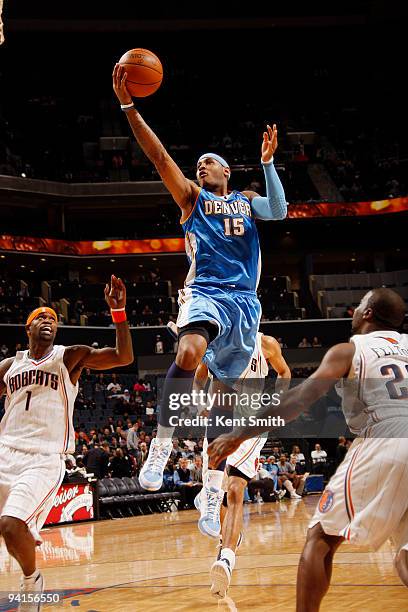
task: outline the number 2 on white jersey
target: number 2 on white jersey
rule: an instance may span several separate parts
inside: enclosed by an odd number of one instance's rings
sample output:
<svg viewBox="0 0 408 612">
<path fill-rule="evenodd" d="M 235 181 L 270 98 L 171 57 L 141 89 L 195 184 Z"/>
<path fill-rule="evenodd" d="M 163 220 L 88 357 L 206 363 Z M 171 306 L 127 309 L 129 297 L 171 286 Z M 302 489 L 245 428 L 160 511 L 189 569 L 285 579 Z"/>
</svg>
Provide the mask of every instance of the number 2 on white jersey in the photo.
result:
<svg viewBox="0 0 408 612">
<path fill-rule="evenodd" d="M 389 394 L 390 399 L 408 399 L 408 365 L 405 365 L 406 374 L 403 368 L 395 364 L 388 364 L 380 367 L 380 372 L 383 376 L 387 376 L 394 375 L 394 379 L 389 381 L 385 383 Z M 399 386 L 400 383 L 404 382 L 405 381 L 407 386 Z"/>
</svg>

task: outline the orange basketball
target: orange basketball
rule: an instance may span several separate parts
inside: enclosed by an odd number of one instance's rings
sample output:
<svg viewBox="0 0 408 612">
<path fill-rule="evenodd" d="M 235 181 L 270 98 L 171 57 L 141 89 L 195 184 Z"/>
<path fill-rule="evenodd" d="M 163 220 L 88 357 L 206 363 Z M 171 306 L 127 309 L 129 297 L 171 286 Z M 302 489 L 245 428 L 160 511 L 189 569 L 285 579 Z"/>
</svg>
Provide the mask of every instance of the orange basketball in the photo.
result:
<svg viewBox="0 0 408 612">
<path fill-rule="evenodd" d="M 160 87 L 163 76 L 163 70 L 162 65 L 159 59 L 155 54 L 148 50 L 139 48 L 127 51 L 120 59 L 118 64 L 123 65 L 127 73 L 126 87 L 131 95 L 135 97 L 145 97 L 151 95 Z"/>
</svg>

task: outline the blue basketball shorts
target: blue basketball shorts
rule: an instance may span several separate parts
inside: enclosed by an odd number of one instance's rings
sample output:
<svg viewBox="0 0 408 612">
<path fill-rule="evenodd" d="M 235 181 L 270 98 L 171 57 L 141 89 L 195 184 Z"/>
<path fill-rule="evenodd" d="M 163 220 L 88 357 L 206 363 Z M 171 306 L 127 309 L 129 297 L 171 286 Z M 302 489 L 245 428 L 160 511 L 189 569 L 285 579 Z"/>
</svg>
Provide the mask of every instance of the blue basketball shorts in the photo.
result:
<svg viewBox="0 0 408 612">
<path fill-rule="evenodd" d="M 254 351 L 261 314 L 261 305 L 255 293 L 247 291 L 240 291 L 211 286 L 193 286 L 179 290 L 179 312 L 177 323 L 179 329 L 190 323 L 202 321 L 207 321 L 214 324 L 218 327 L 218 336 L 209 344 L 203 360 L 213 375 L 220 380 L 227 379 L 231 382 L 236 381 L 248 365 Z"/>
</svg>

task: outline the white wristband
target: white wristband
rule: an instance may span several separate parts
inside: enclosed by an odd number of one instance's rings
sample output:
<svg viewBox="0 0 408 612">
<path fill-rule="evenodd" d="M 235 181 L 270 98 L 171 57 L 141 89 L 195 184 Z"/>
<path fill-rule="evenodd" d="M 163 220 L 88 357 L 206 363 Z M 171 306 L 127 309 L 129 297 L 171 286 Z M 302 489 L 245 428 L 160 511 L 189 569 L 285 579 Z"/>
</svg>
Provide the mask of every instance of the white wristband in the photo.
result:
<svg viewBox="0 0 408 612">
<path fill-rule="evenodd" d="M 133 107 L 134 105 L 134 103 L 133 102 L 126 104 L 122 104 L 120 105 L 122 110 L 128 109 Z"/>
<path fill-rule="evenodd" d="M 115 309 L 111 308 L 111 310 L 110 308 L 111 312 L 121 312 L 125 311 L 125 307 L 121 308 Z"/>
<path fill-rule="evenodd" d="M 271 159 L 269 162 L 263 162 L 261 158 L 261 164 L 264 165 L 269 165 L 273 163 L 274 161 L 273 155 Z"/>
</svg>

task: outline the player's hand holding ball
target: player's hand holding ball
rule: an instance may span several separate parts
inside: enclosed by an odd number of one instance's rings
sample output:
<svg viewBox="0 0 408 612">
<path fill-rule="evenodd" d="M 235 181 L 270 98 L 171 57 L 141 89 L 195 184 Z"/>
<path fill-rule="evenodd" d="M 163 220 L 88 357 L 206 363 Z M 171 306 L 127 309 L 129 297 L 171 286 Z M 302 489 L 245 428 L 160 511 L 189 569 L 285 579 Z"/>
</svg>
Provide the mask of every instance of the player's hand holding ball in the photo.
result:
<svg viewBox="0 0 408 612">
<path fill-rule="evenodd" d="M 263 134 L 263 139 L 261 151 L 261 159 L 263 163 L 269 163 L 272 159 L 278 145 L 277 132 L 277 128 L 275 123 L 272 128 L 267 124 L 267 130 Z"/>
<path fill-rule="evenodd" d="M 115 65 L 113 73 L 113 88 L 122 106 L 132 102 L 132 97 L 145 97 L 151 95 L 160 87 L 163 77 L 163 70 L 162 65 L 159 59 L 155 54 L 148 50 L 140 48 L 128 50 L 120 59 L 119 62 Z"/>
<path fill-rule="evenodd" d="M 132 103 L 132 99 L 128 90 L 127 91 L 126 82 L 127 74 L 124 67 L 119 64 L 116 64 L 113 71 L 113 88 L 116 95 L 120 103 L 124 105 Z"/>
<path fill-rule="evenodd" d="M 126 304 L 126 289 L 125 285 L 121 279 L 113 275 L 111 277 L 111 285 L 109 288 L 109 284 L 106 284 L 104 292 L 106 301 L 110 308 L 115 310 L 125 308 Z"/>
</svg>

